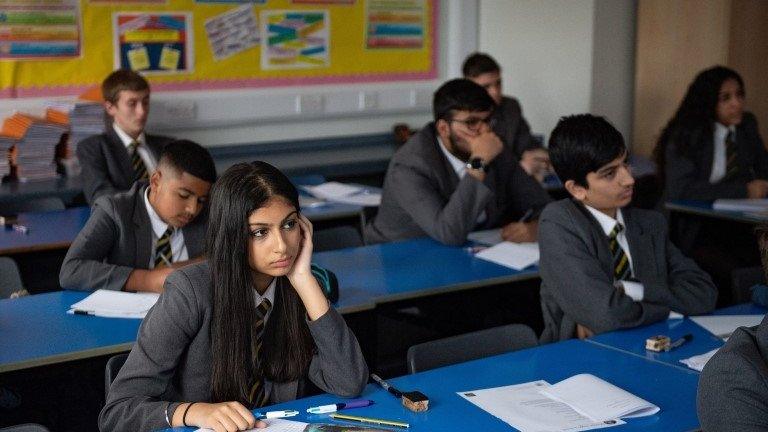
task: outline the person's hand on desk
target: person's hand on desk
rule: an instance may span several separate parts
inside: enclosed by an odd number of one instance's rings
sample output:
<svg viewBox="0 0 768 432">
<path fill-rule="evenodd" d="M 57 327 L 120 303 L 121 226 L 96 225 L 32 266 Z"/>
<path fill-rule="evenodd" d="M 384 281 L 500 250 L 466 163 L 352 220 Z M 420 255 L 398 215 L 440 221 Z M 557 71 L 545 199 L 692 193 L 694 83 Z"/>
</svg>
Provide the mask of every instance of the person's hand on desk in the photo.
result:
<svg viewBox="0 0 768 432">
<path fill-rule="evenodd" d="M 594 332 L 585 326 L 578 324 L 577 323 L 576 334 L 579 339 L 585 339 L 594 336 Z"/>
<path fill-rule="evenodd" d="M 502 240 L 518 243 L 529 242 L 537 242 L 538 221 L 531 221 L 529 222 L 516 222 L 510 223 L 503 227 L 501 233 Z"/>
<path fill-rule="evenodd" d="M 747 197 L 750 199 L 760 199 L 765 198 L 768 194 L 768 181 L 760 179 L 756 179 L 747 183 Z"/>
<path fill-rule="evenodd" d="M 543 149 L 534 149 L 530 150 L 526 150 L 522 155 L 520 161 L 520 165 L 528 174 L 536 179 L 539 183 L 543 182 L 544 178 L 550 169 L 550 162 L 547 150 Z"/>
<path fill-rule="evenodd" d="M 174 427 L 186 425 L 189 426 L 213 429 L 216 432 L 230 432 L 243 431 L 255 428 L 266 428 L 267 424 L 261 420 L 256 420 L 252 413 L 244 406 L 238 402 L 208 403 L 203 403 L 197 402 L 187 409 L 188 404 L 182 404 L 174 411 L 172 423 Z M 183 417 L 186 410 L 186 418 Z"/>
</svg>

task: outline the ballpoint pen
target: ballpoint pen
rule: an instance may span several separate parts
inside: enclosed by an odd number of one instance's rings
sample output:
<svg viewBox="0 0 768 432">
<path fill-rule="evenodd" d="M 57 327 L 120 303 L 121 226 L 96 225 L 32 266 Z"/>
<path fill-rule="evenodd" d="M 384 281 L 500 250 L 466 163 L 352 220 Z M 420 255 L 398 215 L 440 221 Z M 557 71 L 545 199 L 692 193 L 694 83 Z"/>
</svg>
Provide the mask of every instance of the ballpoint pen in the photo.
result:
<svg viewBox="0 0 768 432">
<path fill-rule="evenodd" d="M 257 412 L 253 413 L 256 419 L 268 419 L 279 418 L 292 417 L 298 415 L 300 411 L 292 410 L 281 410 L 277 411 Z"/>
<path fill-rule="evenodd" d="M 348 402 L 342 403 L 338 403 L 313 407 L 308 408 L 307 412 L 311 414 L 319 414 L 330 413 L 335 412 L 339 410 L 353 408 L 366 407 L 374 404 L 374 400 L 354 400 Z"/>
</svg>

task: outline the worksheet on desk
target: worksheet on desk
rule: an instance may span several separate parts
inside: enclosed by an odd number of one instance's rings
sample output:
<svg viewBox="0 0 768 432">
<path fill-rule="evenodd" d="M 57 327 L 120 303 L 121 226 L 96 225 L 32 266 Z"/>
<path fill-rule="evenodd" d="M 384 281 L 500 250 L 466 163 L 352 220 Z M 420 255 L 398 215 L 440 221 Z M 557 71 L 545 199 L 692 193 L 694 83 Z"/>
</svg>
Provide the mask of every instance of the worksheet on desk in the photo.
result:
<svg viewBox="0 0 768 432">
<path fill-rule="evenodd" d="M 555 401 L 539 392 L 552 386 L 545 381 L 540 380 L 527 383 L 486 389 L 467 391 L 457 393 L 463 398 L 522 432 L 559 431 L 575 432 L 601 428 L 605 428 L 625 424 L 623 420 L 617 419 L 602 421 L 595 421 L 579 413 L 564 403 Z"/>
</svg>

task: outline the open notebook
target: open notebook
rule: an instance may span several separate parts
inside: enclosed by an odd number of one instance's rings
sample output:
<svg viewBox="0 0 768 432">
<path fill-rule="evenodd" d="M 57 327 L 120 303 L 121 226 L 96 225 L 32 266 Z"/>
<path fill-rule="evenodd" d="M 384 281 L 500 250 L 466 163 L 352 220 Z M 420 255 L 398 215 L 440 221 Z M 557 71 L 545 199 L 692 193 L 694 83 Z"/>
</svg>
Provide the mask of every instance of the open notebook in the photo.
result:
<svg viewBox="0 0 768 432">
<path fill-rule="evenodd" d="M 159 294 L 151 293 L 130 293 L 126 292 L 100 289 L 96 291 L 84 299 L 71 305 L 71 309 L 67 312 L 71 314 L 90 315 L 114 318 L 134 318 L 143 319 L 146 314 L 157 301 Z"/>
</svg>

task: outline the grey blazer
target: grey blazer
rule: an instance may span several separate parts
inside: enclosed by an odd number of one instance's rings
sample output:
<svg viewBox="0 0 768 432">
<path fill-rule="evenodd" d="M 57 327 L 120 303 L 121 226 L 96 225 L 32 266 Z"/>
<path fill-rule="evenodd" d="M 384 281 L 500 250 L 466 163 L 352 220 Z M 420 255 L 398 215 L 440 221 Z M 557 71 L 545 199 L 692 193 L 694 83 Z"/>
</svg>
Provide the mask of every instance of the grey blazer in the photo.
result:
<svg viewBox="0 0 768 432">
<path fill-rule="evenodd" d="M 702 428 L 706 432 L 728 431 L 751 432 L 768 431 L 768 317 L 758 326 L 749 328 L 743 327 L 736 330 L 725 345 L 707 363 L 700 377 L 697 399 L 697 412 Z"/>
<path fill-rule="evenodd" d="M 577 324 L 581 324 L 598 333 L 647 324 L 666 319 L 671 310 L 687 315 L 694 315 L 709 312 L 714 308 L 718 291 L 709 276 L 690 259 L 686 257 L 670 242 L 664 217 L 657 212 L 632 208 L 622 209 L 635 277 L 644 285 L 644 298 L 640 303 L 613 287 L 613 264 L 608 239 L 599 224 L 583 205 L 572 199 L 564 199 L 548 205 L 541 214 L 539 229 L 541 292 L 541 303 L 545 328 L 541 337 L 542 343 L 574 338 Z"/>
<path fill-rule="evenodd" d="M 525 151 L 539 148 L 543 148 L 537 142 L 532 139 L 529 126 L 522 114 L 522 110 L 520 104 L 514 97 L 503 96 L 500 105 L 494 110 L 493 117 L 495 122 L 493 130 L 514 153 L 519 160 Z"/>
<path fill-rule="evenodd" d="M 97 198 L 103 195 L 108 195 L 127 190 L 134 184 L 136 175 L 131 163 L 131 158 L 127 150 L 112 126 L 110 125 L 104 133 L 86 138 L 78 143 L 76 153 L 82 169 L 81 176 L 85 198 L 89 204 L 93 204 Z M 146 134 L 146 140 L 147 148 L 152 152 L 155 158 L 159 159 L 162 148 L 174 139 L 167 137 L 150 135 Z"/>
<path fill-rule="evenodd" d="M 133 269 L 148 269 L 152 253 L 152 228 L 143 197 L 147 184 L 143 182 L 137 182 L 128 191 L 99 198 L 93 206 L 91 216 L 70 247 L 66 255 L 60 271 L 60 284 L 64 289 L 87 290 L 108 289 L 121 291 Z M 207 224 L 207 212 L 205 208 L 195 219 L 182 229 L 185 244 L 190 259 L 200 256 L 204 253 L 204 240 Z"/>
<path fill-rule="evenodd" d="M 529 209 L 533 209 L 536 216 L 550 200 L 549 196 L 536 181 L 522 170 L 510 149 L 506 148 L 491 162 L 485 181 L 480 182 L 467 174 L 460 180 L 439 147 L 433 123 L 429 123 L 398 150 L 390 162 L 384 183 L 382 201 L 375 219 L 365 227 L 366 243 L 376 243 L 428 236 L 444 244 L 457 245 L 465 243 L 468 233 L 474 230 L 495 228 L 518 219 Z M 484 210 L 487 217 L 485 222 L 478 227 L 476 221 Z"/>
<path fill-rule="evenodd" d="M 212 282 L 208 262 L 201 262 L 175 271 L 167 279 L 164 292 L 141 324 L 137 342 L 109 390 L 106 404 L 99 416 L 99 426 L 102 431 L 149 431 L 167 427 L 165 416 L 166 406 L 170 417 L 181 402 L 211 401 L 211 364 L 212 360 L 210 330 L 212 315 Z M 306 322 L 317 348 L 306 376 L 322 390 L 344 397 L 359 395 L 367 383 L 368 370 L 356 338 L 346 325 L 343 318 L 332 308 L 318 320 Z M 300 381 L 271 383 L 270 404 L 292 400 L 299 396 Z M 276 289 L 292 289 L 286 279 Z"/>
</svg>

